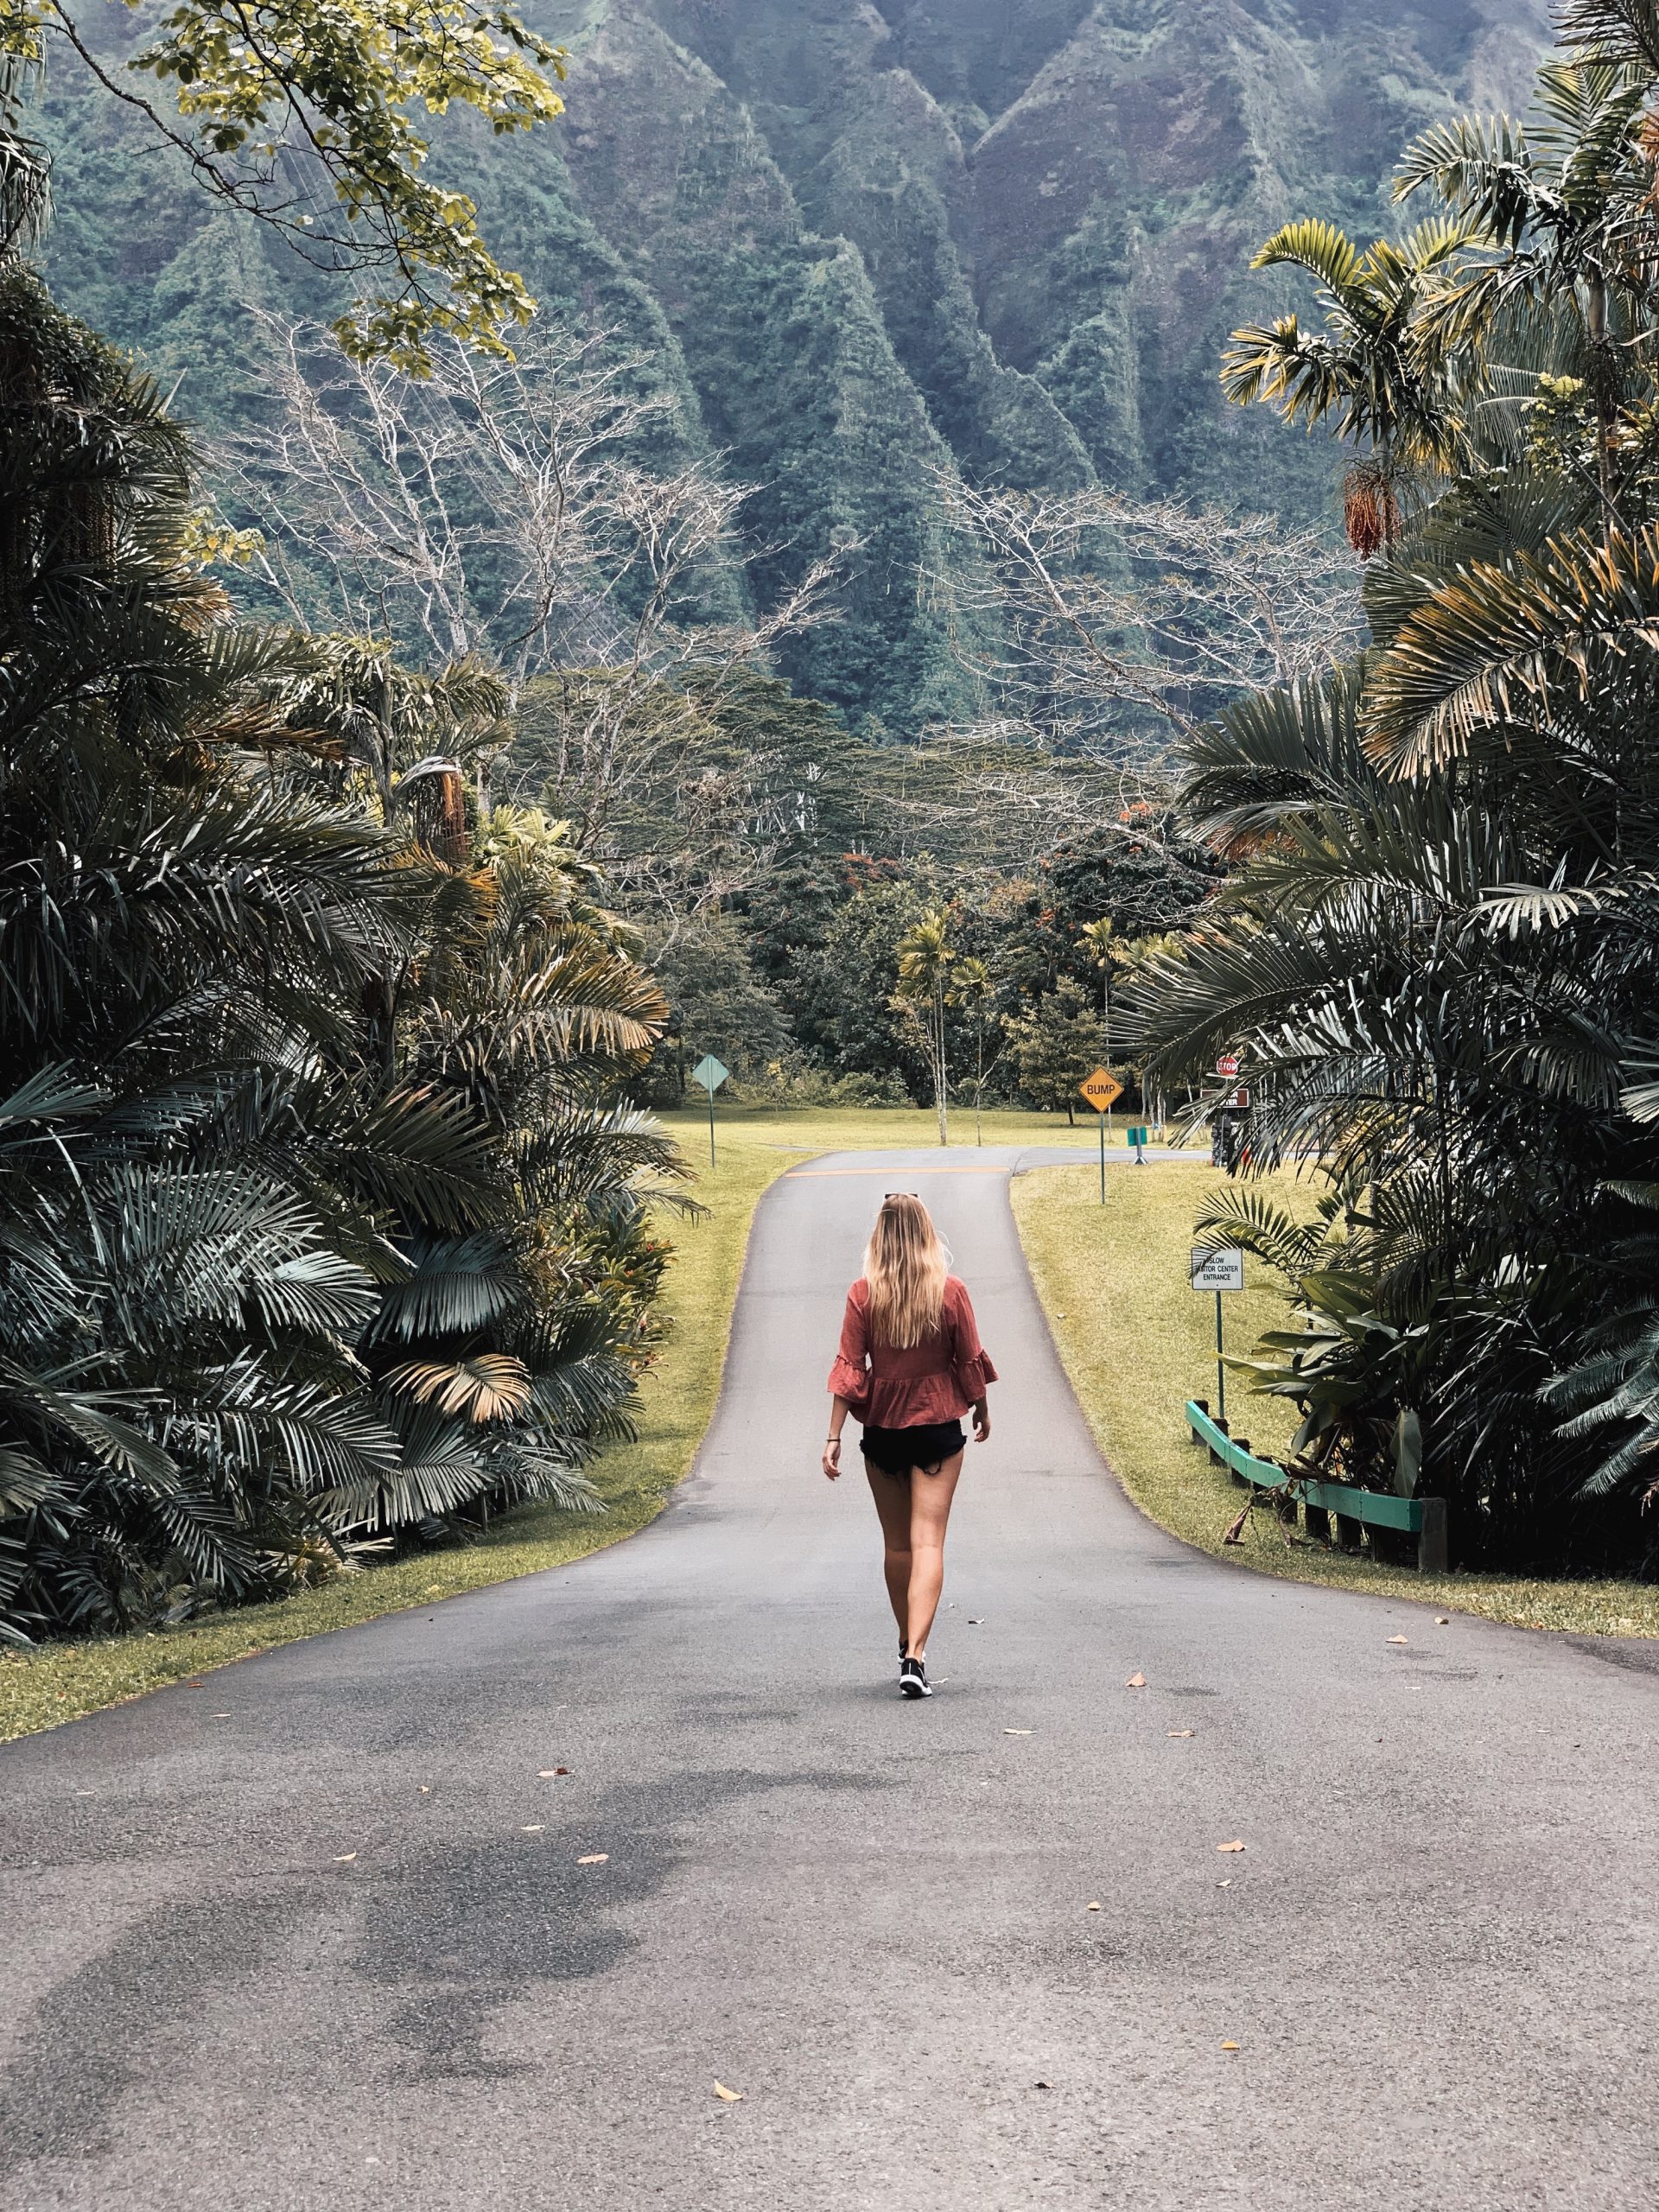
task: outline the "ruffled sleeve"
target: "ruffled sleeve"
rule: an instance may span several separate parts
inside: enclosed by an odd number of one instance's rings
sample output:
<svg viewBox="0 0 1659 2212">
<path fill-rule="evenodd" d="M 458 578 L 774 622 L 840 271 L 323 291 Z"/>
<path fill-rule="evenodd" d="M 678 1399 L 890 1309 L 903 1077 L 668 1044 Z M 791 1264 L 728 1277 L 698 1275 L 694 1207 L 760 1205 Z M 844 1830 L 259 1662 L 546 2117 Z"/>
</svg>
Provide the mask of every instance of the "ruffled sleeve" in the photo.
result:
<svg viewBox="0 0 1659 2212">
<path fill-rule="evenodd" d="M 863 1283 L 860 1281 L 849 1293 L 844 1313 L 838 1353 L 830 1371 L 827 1387 L 831 1394 L 843 1398 L 855 1411 L 868 1398 L 867 1306 Z"/>
<path fill-rule="evenodd" d="M 989 1384 L 998 1380 L 997 1371 L 981 1343 L 971 1301 L 965 1285 L 953 1278 L 949 1314 L 953 1368 L 956 1381 L 963 1398 L 974 1405 L 984 1397 Z"/>
</svg>

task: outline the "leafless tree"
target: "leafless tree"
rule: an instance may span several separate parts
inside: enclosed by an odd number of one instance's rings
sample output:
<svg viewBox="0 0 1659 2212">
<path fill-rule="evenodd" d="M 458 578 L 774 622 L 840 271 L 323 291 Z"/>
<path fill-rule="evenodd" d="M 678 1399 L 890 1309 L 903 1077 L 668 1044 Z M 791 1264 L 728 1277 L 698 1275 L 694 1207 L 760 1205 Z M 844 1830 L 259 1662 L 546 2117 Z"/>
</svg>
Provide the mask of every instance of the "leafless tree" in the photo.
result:
<svg viewBox="0 0 1659 2212">
<path fill-rule="evenodd" d="M 1237 696 L 1318 673 L 1352 651 L 1363 631 L 1357 563 L 1346 549 L 1319 531 L 1288 529 L 1266 514 L 1232 514 L 1167 500 L 1141 502 L 1103 486 L 1055 496 L 972 487 L 946 480 L 941 486 L 953 524 L 982 550 L 989 581 L 957 591 L 957 604 L 984 620 L 963 631 L 1001 635 L 1001 647 L 976 656 L 974 664 L 999 709 L 996 721 L 970 736 L 1028 734 L 1065 753 L 1108 758 L 1121 766 L 1192 731 Z"/>
<path fill-rule="evenodd" d="M 248 571 L 253 588 L 298 622 L 391 639 L 423 663 L 499 670 L 512 708 L 537 676 L 556 677 L 549 773 L 594 851 L 607 852 L 616 817 L 683 789 L 693 800 L 708 780 L 705 702 L 738 667 L 762 665 L 780 638 L 831 619 L 832 563 L 815 562 L 779 600 L 756 612 L 747 572 L 762 552 L 741 542 L 739 516 L 750 491 L 700 458 L 655 470 L 642 459 L 673 409 L 645 356 L 623 353 L 610 335 L 539 327 L 510 360 L 442 346 L 431 377 L 416 382 L 383 364 L 348 359 L 326 328 L 264 315 L 264 405 L 251 426 L 223 441 L 219 459 L 229 496 L 256 519 L 264 542 Z M 478 768 L 483 796 L 499 759 L 486 751 Z"/>
</svg>

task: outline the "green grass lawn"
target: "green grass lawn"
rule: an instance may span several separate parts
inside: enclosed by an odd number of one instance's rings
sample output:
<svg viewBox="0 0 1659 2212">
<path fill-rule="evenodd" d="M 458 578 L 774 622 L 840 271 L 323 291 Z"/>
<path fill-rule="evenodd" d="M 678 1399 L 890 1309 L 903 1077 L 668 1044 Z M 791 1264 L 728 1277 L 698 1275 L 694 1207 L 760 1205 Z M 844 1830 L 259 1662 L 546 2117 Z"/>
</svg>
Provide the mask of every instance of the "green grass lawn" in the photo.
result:
<svg viewBox="0 0 1659 2212">
<path fill-rule="evenodd" d="M 844 1148 L 912 1147 L 937 1141 L 932 1113 L 910 1109 L 772 1109 L 719 1106 L 716 1166 L 709 1166 L 706 1115 L 666 1115 L 696 1173 L 692 1192 L 709 1211 L 705 1218 L 672 1221 L 667 1228 L 677 1250 L 664 1295 L 670 1336 L 644 1388 L 638 1440 L 609 1449 L 590 1471 L 608 1510 L 602 1516 L 573 1516 L 532 1506 L 505 1516 L 479 1542 L 429 1552 L 340 1578 L 324 1588 L 272 1604 L 204 1618 L 180 1628 L 0 1654 L 0 1741 L 31 1732 L 275 1646 L 569 1562 L 633 1534 L 655 1516 L 690 1465 L 713 1412 L 753 1207 L 767 1185 L 804 1153 Z M 1064 1117 L 999 1111 L 984 1116 L 987 1143 L 1089 1141 L 1088 1130 L 1068 1133 Z M 954 1117 L 953 1142 L 972 1142 L 972 1116 Z"/>
<path fill-rule="evenodd" d="M 1032 1274 L 1070 1378 L 1102 1448 L 1133 1498 L 1148 1515 L 1179 1537 L 1215 1554 L 1245 1496 L 1187 1437 L 1181 1408 L 1189 1395 L 1215 1400 L 1214 1299 L 1191 1292 L 1186 1279 L 1192 1224 L 1201 1204 L 1224 1179 L 1206 1165 L 1155 1162 L 1114 1173 L 1103 1211 L 1096 1180 L 1085 1167 L 1039 1169 L 1015 1182 L 1014 1205 Z M 1267 1509 L 1258 1507 L 1230 1559 L 1290 1578 L 1425 1601 L 1520 1626 L 1630 1636 L 1659 1636 L 1659 1587 L 1630 1582 L 1517 1580 L 1481 1574 L 1424 1576 L 1294 1539 Z M 1264 1269 L 1247 1262 L 1247 1290 L 1224 1299 L 1228 1351 L 1248 1354 L 1261 1330 L 1280 1325 L 1286 1310 Z M 1229 1377 L 1229 1426 L 1270 1457 L 1288 1442 L 1295 1416 L 1277 1401 L 1249 1395 L 1241 1377 Z"/>
</svg>

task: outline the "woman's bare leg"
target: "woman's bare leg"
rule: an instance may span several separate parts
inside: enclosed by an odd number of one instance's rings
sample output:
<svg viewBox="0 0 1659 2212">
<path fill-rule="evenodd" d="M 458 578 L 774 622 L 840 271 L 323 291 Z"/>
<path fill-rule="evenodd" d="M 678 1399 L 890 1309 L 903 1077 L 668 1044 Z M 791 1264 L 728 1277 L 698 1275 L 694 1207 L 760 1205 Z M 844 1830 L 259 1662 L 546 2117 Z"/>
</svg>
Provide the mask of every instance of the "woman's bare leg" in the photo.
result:
<svg viewBox="0 0 1659 2212">
<path fill-rule="evenodd" d="M 884 1573 L 889 1599 L 900 1634 L 906 1635 L 912 1565 L 911 1545 L 912 1510 L 908 1482 L 884 1472 L 867 1459 L 865 1466 L 882 1529 L 884 1543 Z"/>
<path fill-rule="evenodd" d="M 918 1659 L 925 1658 L 926 1643 L 941 1598 L 944 1577 L 944 1546 L 950 1512 L 964 1454 L 959 1452 L 942 1465 L 937 1475 L 913 1470 L 909 1484 L 909 1538 L 910 1566 L 907 1615 L 900 1623 L 907 1634 L 909 1654 Z"/>
</svg>

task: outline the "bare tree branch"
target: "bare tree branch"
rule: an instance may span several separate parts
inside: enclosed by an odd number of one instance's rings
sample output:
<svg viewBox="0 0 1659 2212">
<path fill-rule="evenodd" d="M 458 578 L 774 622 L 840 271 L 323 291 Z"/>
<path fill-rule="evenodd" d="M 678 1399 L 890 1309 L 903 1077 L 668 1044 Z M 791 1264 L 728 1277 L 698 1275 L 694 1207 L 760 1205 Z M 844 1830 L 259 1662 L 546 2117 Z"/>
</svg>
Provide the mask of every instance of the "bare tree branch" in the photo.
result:
<svg viewBox="0 0 1659 2212">
<path fill-rule="evenodd" d="M 736 671 L 764 665 L 780 639 L 832 619 L 836 563 L 814 562 L 778 601 L 755 613 L 747 571 L 774 549 L 745 547 L 738 528 L 748 491 L 701 459 L 657 473 L 640 461 L 674 404 L 650 379 L 648 358 L 619 353 L 611 334 L 539 329 L 510 361 L 444 344 L 434 348 L 433 374 L 417 383 L 381 363 L 348 359 L 325 329 L 264 315 L 268 408 L 264 423 L 223 442 L 219 461 L 227 492 L 258 521 L 265 540 L 251 569 L 252 585 L 296 622 L 391 638 L 419 661 L 499 668 L 515 705 L 536 678 L 553 729 L 545 774 L 592 853 L 616 868 L 623 889 L 666 911 L 729 899 L 765 861 L 753 823 L 769 763 L 751 760 L 742 778 L 709 758 L 709 704 Z M 625 830 L 654 816 L 664 831 L 661 849 L 647 850 Z"/>
<path fill-rule="evenodd" d="M 1016 728 L 1059 750 L 1124 760 L 1189 734 L 1238 694 L 1316 675 L 1353 650 L 1363 632 L 1354 556 L 1319 531 L 1287 530 L 1271 517 L 1191 508 L 1173 500 L 1140 502 L 1102 486 L 1057 496 L 976 488 L 942 476 L 941 491 L 952 522 L 988 558 L 991 581 L 956 588 L 958 601 L 1007 640 L 1000 652 L 971 662 L 1000 711 L 993 726 L 1006 734 Z"/>
</svg>

